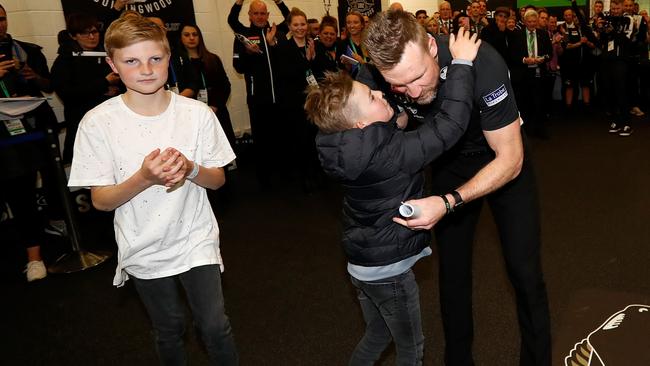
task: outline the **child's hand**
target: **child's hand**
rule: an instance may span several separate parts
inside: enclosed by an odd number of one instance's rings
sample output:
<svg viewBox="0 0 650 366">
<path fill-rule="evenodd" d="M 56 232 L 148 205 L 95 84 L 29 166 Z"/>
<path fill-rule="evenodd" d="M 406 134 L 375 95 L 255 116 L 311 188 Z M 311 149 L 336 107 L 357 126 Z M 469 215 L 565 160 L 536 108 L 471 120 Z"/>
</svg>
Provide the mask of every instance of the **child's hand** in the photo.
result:
<svg viewBox="0 0 650 366">
<path fill-rule="evenodd" d="M 140 171 L 144 179 L 152 185 L 165 185 L 169 179 L 177 173 L 183 163 L 183 159 L 178 159 L 180 152 L 168 149 L 161 153 L 160 149 L 156 149 L 146 156 L 141 166 Z"/>
<path fill-rule="evenodd" d="M 454 59 L 460 59 L 469 61 L 473 61 L 476 57 L 481 41 L 481 39 L 477 40 L 477 34 L 471 34 L 462 27 L 460 27 L 457 36 L 453 34 L 450 35 L 449 46 L 450 51 Z"/>
<path fill-rule="evenodd" d="M 171 166 L 166 167 L 169 174 L 166 178 L 165 186 L 172 187 L 182 181 L 191 171 L 194 163 L 190 160 L 185 157 L 181 152 L 173 148 L 167 148 L 165 151 L 169 153 L 170 155 L 175 157 L 175 164 Z"/>
</svg>

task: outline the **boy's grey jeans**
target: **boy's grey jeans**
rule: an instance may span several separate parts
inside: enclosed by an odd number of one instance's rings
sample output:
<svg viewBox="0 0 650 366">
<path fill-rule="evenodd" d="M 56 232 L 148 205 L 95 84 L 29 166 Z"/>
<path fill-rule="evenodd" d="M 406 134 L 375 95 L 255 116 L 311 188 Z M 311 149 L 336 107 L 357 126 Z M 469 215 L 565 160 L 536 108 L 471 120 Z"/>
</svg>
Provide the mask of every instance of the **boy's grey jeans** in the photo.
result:
<svg viewBox="0 0 650 366">
<path fill-rule="evenodd" d="M 412 269 L 400 275 L 375 281 L 361 281 L 351 276 L 351 281 L 357 289 L 358 297 L 366 325 L 365 334 L 356 347 L 349 364 L 351 366 L 374 365 L 377 361 L 386 347 L 390 344 L 391 340 L 395 341 L 396 353 L 396 365 L 403 366 L 422 365 L 424 340 L 422 331 L 419 296 L 419 290 Z"/>
</svg>

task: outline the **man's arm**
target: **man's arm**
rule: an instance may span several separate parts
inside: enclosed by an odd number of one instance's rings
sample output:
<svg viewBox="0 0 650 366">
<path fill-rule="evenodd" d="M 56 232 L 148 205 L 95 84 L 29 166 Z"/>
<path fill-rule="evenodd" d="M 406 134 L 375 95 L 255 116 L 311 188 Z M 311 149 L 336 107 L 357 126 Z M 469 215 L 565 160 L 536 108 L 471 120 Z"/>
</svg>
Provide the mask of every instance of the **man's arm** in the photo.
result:
<svg viewBox="0 0 650 366">
<path fill-rule="evenodd" d="M 496 191 L 510 181 L 518 176 L 522 168 L 524 155 L 522 137 L 520 129 L 520 121 L 517 119 L 508 125 L 493 131 L 484 131 L 484 135 L 489 145 L 496 155 L 494 159 L 479 171 L 474 177 L 457 189 L 464 201 L 468 202 L 475 199 Z M 451 195 L 447 195 L 451 203 L 455 203 Z"/>
<path fill-rule="evenodd" d="M 523 164 L 523 145 L 520 128 L 519 118 L 508 125 L 493 131 L 483 131 L 487 141 L 496 155 L 494 159 L 484 167 L 472 178 L 456 190 L 466 203 L 493 192 L 497 190 L 513 179 L 517 177 Z M 444 200 L 436 195 L 421 199 L 409 201 L 407 202 L 421 208 L 421 214 L 418 218 L 406 220 L 399 218 L 393 218 L 395 222 L 414 229 L 431 229 L 446 213 Z M 449 192 L 445 196 L 453 208 L 456 202 Z"/>
<path fill-rule="evenodd" d="M 241 33 L 246 31 L 246 27 L 239 21 L 239 15 L 241 11 L 243 3 L 243 0 L 236 0 L 232 7 L 227 19 L 228 23 L 232 30 L 236 33 Z"/>
<path fill-rule="evenodd" d="M 284 0 L 274 0 L 280 11 L 283 19 L 287 19 L 288 15 L 289 15 L 290 11 L 288 7 L 283 1 Z M 280 31 L 288 35 L 289 31 L 288 25 L 286 21 L 284 21 L 278 25 Z"/>
</svg>

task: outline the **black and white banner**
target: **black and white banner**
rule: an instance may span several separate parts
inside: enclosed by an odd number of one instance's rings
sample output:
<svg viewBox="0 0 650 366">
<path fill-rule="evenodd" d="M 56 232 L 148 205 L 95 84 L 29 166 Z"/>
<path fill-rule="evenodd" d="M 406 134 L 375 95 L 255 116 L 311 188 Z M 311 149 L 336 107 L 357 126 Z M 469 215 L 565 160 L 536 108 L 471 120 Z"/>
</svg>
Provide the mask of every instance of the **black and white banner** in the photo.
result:
<svg viewBox="0 0 650 366">
<path fill-rule="evenodd" d="M 364 15 L 371 17 L 375 14 L 382 11 L 381 6 L 381 0 L 339 0 L 338 5 L 338 12 L 339 24 L 340 28 L 345 27 L 345 22 L 346 14 L 351 11 L 357 11 Z"/>
<path fill-rule="evenodd" d="M 126 5 L 126 9 L 136 11 L 146 17 L 160 17 L 166 24 L 168 31 L 173 32 L 177 32 L 183 23 L 195 23 L 195 18 L 192 0 L 135 0 L 131 4 Z M 64 13 L 66 17 L 72 13 L 87 13 L 96 16 L 103 26 L 102 32 L 108 27 L 109 23 L 120 15 L 113 8 L 115 0 L 61 0 Z"/>
</svg>

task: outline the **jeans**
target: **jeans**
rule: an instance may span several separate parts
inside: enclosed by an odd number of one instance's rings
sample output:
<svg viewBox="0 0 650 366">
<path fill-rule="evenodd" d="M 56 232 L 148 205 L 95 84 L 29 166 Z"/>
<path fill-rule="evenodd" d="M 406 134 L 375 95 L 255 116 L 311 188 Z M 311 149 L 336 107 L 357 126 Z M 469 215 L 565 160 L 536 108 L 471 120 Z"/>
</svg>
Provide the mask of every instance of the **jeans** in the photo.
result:
<svg viewBox="0 0 650 366">
<path fill-rule="evenodd" d="M 211 365 L 238 365 L 238 357 L 230 324 L 225 312 L 219 265 L 208 265 L 193 268 L 186 272 L 173 276 L 148 280 L 139 279 L 132 277 L 136 289 L 151 319 L 154 331 L 158 354 L 162 365 L 186 365 L 187 361 L 183 341 L 183 337 L 185 330 L 185 313 L 178 281 L 182 285 L 192 312 L 194 323 L 206 347 Z"/>
<path fill-rule="evenodd" d="M 396 349 L 396 365 L 421 365 L 423 357 L 424 338 L 422 330 L 418 287 L 413 272 L 410 270 L 400 275 L 375 281 L 361 281 L 351 276 L 351 281 L 356 288 L 361 308 L 366 325 L 366 332 L 356 347 L 349 363 L 350 366 L 365 365 L 373 365 L 393 339 L 395 343 Z"/>
</svg>

